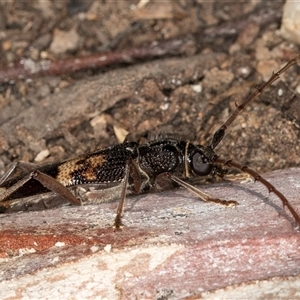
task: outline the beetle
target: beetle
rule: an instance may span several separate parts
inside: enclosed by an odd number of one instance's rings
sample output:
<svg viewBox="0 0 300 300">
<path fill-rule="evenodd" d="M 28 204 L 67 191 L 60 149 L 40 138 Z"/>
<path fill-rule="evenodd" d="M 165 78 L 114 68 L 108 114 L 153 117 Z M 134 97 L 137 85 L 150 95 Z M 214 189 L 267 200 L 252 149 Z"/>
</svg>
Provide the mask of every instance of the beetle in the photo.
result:
<svg viewBox="0 0 300 300">
<path fill-rule="evenodd" d="M 75 205 L 81 205 L 88 202 L 79 188 L 92 187 L 106 191 L 106 197 L 101 198 L 98 202 L 110 201 L 116 198 L 120 198 L 114 224 L 116 231 L 122 227 L 122 219 L 126 195 L 142 193 L 155 188 L 158 180 L 163 177 L 191 191 L 204 201 L 216 203 L 227 206 L 233 206 L 239 203 L 235 201 L 213 198 L 188 182 L 189 177 L 215 175 L 222 177 L 227 173 L 227 168 L 232 167 L 249 174 L 257 181 L 261 182 L 269 191 L 275 193 L 292 215 L 297 225 L 300 226 L 300 217 L 286 197 L 269 182 L 252 169 L 231 160 L 220 159 L 214 150 L 223 139 L 226 132 L 232 123 L 248 104 L 255 99 L 283 73 L 289 68 L 297 63 L 300 58 L 300 54 L 288 62 L 282 69 L 272 75 L 268 81 L 259 87 L 240 105 L 236 104 L 236 108 L 224 124 L 215 132 L 209 145 L 204 146 L 168 136 L 161 135 L 154 139 L 144 143 L 139 143 L 133 140 L 129 134 L 123 143 L 103 149 L 68 160 L 39 167 L 31 163 L 19 162 L 12 165 L 0 180 L 0 189 L 4 189 L 0 196 L 0 207 L 4 211 L 15 205 L 20 199 L 49 192 L 54 192 L 69 202 Z M 18 169 L 23 171 L 21 175 L 14 175 Z"/>
</svg>

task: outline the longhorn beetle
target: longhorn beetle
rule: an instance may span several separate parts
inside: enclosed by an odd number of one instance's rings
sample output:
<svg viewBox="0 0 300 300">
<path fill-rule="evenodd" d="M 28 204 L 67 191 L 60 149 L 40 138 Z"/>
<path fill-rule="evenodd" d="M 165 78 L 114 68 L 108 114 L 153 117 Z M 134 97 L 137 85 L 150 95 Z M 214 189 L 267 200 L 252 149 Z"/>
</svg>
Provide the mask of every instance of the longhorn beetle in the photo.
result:
<svg viewBox="0 0 300 300">
<path fill-rule="evenodd" d="M 5 191 L 0 194 L 0 208 L 4 211 L 10 208 L 23 198 L 48 192 L 54 192 L 72 204 L 79 205 L 83 204 L 83 198 L 78 199 L 75 195 L 80 195 L 80 187 L 96 186 L 100 189 L 108 191 L 106 199 L 100 199 L 99 202 L 113 200 L 116 196 L 120 198 L 114 225 L 116 229 L 121 229 L 123 211 L 126 195 L 132 193 L 137 194 L 155 187 L 157 179 L 162 176 L 193 192 L 204 201 L 217 203 L 227 206 L 235 206 L 238 202 L 213 198 L 184 180 L 192 176 L 199 176 L 216 175 L 223 177 L 227 171 L 227 167 L 233 167 L 252 176 L 257 181 L 261 182 L 269 191 L 275 193 L 292 215 L 298 227 L 300 226 L 300 217 L 283 194 L 279 191 L 269 182 L 252 169 L 233 161 L 219 158 L 214 150 L 222 140 L 228 128 L 245 106 L 255 99 L 283 73 L 289 68 L 297 63 L 300 58 L 300 53 L 281 69 L 272 75 L 268 81 L 259 87 L 240 105 L 236 104 L 236 108 L 228 119 L 214 134 L 210 144 L 206 146 L 199 145 L 169 137 L 161 137 L 142 144 L 131 140 L 128 136 L 123 143 L 87 154 L 65 161 L 38 167 L 30 163 L 20 162 L 13 164 L 0 180 L 0 187 Z M 14 174 L 17 169 L 23 170 L 23 175 Z M 118 190 L 120 195 L 115 195 Z"/>
</svg>

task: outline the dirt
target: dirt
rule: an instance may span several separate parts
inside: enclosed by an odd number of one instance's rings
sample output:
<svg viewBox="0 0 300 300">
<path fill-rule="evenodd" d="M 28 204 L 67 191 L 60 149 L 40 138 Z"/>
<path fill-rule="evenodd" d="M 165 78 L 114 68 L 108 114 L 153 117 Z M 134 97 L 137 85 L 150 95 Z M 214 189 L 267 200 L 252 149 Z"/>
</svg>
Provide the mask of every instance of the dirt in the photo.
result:
<svg viewBox="0 0 300 300">
<path fill-rule="evenodd" d="M 12 162 L 23 160 L 40 163 L 65 159 L 117 143 L 114 131 L 115 126 L 127 130 L 139 139 L 143 139 L 154 133 L 162 132 L 175 133 L 181 138 L 207 145 L 216 129 L 226 120 L 235 107 L 235 102 L 239 103 L 285 63 L 299 52 L 299 48 L 282 38 L 279 31 L 283 3 L 271 1 L 214 2 L 186 1 L 80 1 L 72 0 L 67 2 L 37 1 L 30 2 L 16 1 L 2 2 L 0 12 L 0 62 L 3 69 L 23 59 L 38 61 L 43 59 L 58 60 L 87 56 L 100 52 L 122 51 L 174 39 L 189 41 L 184 52 L 179 55 L 172 54 L 140 60 L 133 60 L 101 68 L 94 68 L 53 76 L 42 76 L 9 81 L 0 85 L 0 177 Z M 300 129 L 299 92 L 300 67 L 296 66 L 288 70 L 272 88 L 268 88 L 262 96 L 249 105 L 230 127 L 225 137 L 216 150 L 220 156 L 237 160 L 261 172 L 300 165 L 299 146 Z"/>
</svg>

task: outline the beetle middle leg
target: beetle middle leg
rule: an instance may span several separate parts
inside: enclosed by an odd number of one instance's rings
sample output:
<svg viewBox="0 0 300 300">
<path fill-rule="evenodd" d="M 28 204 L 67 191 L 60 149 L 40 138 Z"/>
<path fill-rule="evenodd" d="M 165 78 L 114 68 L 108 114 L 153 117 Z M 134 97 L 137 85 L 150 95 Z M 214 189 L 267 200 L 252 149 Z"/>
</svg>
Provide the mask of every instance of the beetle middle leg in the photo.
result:
<svg viewBox="0 0 300 300">
<path fill-rule="evenodd" d="M 132 159 L 129 159 L 126 164 L 125 173 L 125 175 L 122 181 L 121 197 L 117 208 L 117 214 L 115 218 L 114 227 L 116 231 L 121 229 L 123 226 L 122 222 L 122 218 L 124 211 L 124 207 L 127 191 L 127 189 L 129 178 L 131 178 L 133 182 L 133 191 L 134 193 L 138 193 L 140 191 L 141 187 L 141 177 L 138 169 L 136 165 Z"/>
</svg>

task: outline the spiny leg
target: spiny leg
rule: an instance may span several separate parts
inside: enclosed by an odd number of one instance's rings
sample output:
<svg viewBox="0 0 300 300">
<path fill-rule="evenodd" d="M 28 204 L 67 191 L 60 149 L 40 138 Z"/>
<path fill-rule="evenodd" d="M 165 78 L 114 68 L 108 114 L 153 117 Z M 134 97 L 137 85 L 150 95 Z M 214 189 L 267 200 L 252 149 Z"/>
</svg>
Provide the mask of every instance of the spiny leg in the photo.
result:
<svg viewBox="0 0 300 300">
<path fill-rule="evenodd" d="M 208 194 L 203 192 L 199 189 L 188 183 L 182 180 L 176 176 L 169 173 L 164 173 L 165 177 L 175 182 L 181 186 L 189 190 L 195 194 L 201 199 L 206 202 L 212 202 L 218 204 L 224 205 L 229 207 L 233 206 L 238 205 L 238 202 L 237 201 L 229 200 L 222 200 L 217 198 L 213 198 L 208 195 Z"/>
<path fill-rule="evenodd" d="M 36 180 L 42 184 L 45 187 L 51 191 L 56 193 L 71 203 L 75 205 L 81 205 L 81 202 L 64 186 L 56 180 L 50 176 L 43 173 L 38 170 L 35 170 L 31 171 L 20 180 L 10 187 L 6 189 L 6 191 L 0 195 L 0 199 L 1 205 L 7 206 L 9 207 L 10 200 L 4 201 L 6 199 L 21 187 L 27 182 L 32 179 Z"/>
<path fill-rule="evenodd" d="M 281 74 L 282 74 L 288 69 L 292 66 L 296 64 L 299 59 L 300 61 L 300 54 L 295 57 L 295 58 L 291 60 L 281 69 L 277 72 L 272 74 L 272 75 L 268 81 L 259 87 L 256 87 L 256 89 L 244 102 L 239 105 L 236 102 L 236 108 L 231 115 L 223 125 L 215 132 L 212 140 L 210 146 L 211 149 L 215 149 L 218 144 L 220 143 L 224 136 L 227 129 L 236 118 L 241 111 L 252 101 L 256 99 L 259 95 L 261 95 L 264 90 L 279 78 Z"/>
<path fill-rule="evenodd" d="M 226 160 L 217 158 L 216 163 L 221 163 L 225 166 L 237 168 L 243 172 L 247 173 L 253 177 L 255 181 L 259 181 L 260 182 L 268 189 L 270 193 L 273 192 L 282 202 L 284 207 L 286 206 L 294 218 L 296 222 L 298 227 L 300 228 L 300 217 L 299 215 L 292 206 L 284 195 L 279 191 L 268 181 L 262 177 L 255 171 L 252 169 L 248 167 L 231 160 Z"/>
</svg>

